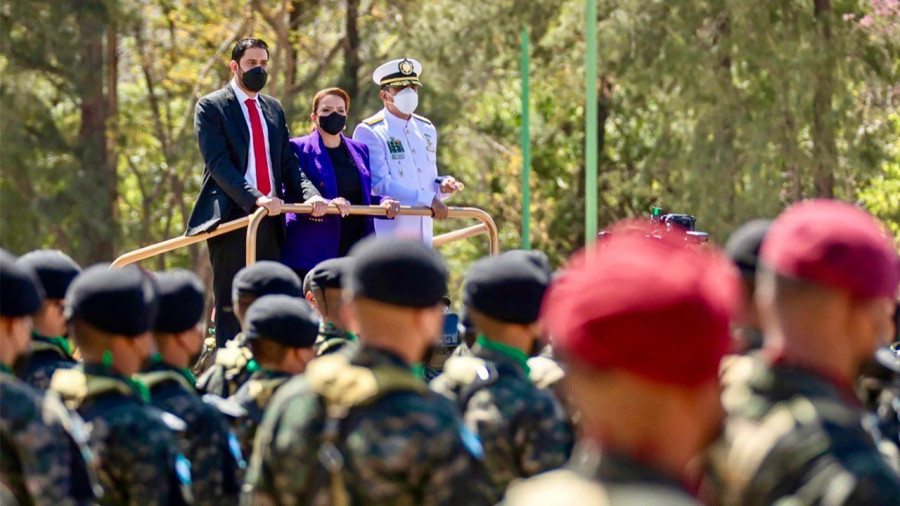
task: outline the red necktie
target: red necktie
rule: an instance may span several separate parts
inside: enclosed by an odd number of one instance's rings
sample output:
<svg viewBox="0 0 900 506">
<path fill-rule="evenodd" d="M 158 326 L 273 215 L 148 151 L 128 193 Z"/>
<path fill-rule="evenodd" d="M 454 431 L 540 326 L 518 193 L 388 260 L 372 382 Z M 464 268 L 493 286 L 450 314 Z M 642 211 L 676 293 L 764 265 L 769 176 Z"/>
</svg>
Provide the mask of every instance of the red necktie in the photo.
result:
<svg viewBox="0 0 900 506">
<path fill-rule="evenodd" d="M 265 196 L 269 196 L 271 189 L 264 136 L 259 113 L 254 99 L 248 99 L 244 102 L 246 104 L 251 125 L 252 135 L 252 142 L 255 161 L 255 165 L 257 185 L 258 190 Z"/>
</svg>

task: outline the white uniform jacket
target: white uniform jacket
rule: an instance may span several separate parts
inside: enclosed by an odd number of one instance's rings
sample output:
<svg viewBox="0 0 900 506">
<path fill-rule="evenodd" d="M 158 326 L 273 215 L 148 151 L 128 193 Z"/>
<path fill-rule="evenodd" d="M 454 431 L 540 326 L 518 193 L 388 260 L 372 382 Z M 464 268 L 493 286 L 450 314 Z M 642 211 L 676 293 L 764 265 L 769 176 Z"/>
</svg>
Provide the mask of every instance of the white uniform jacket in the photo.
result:
<svg viewBox="0 0 900 506">
<path fill-rule="evenodd" d="M 373 116 L 364 120 L 355 129 L 353 139 L 368 145 L 373 194 L 394 198 L 403 206 L 431 206 L 434 197 L 447 198 L 440 191 L 436 161 L 437 132 L 431 121 L 415 114 L 405 121 L 384 109 Z M 376 235 L 382 237 L 397 237 L 418 240 L 431 248 L 433 230 L 432 217 L 405 216 L 390 220 L 374 220 Z"/>
</svg>

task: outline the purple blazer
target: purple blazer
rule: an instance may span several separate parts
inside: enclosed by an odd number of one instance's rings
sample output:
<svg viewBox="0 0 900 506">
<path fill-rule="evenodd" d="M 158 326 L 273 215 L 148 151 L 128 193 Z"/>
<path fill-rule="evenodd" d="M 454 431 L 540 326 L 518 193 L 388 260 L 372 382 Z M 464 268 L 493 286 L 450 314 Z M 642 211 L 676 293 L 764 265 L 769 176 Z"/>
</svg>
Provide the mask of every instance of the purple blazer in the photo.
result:
<svg viewBox="0 0 900 506">
<path fill-rule="evenodd" d="M 321 261 L 337 257 L 339 252 L 341 219 L 339 215 L 329 215 L 319 218 L 291 213 L 286 213 L 286 235 L 281 262 L 294 269 L 310 270 Z M 290 139 L 290 144 L 299 160 L 300 169 L 325 199 L 333 199 L 339 197 L 333 165 L 318 130 L 308 135 Z M 369 170 L 369 153 L 366 145 L 340 134 L 358 170 L 363 193 L 363 205 L 379 204 L 382 198 L 371 195 L 371 176 Z M 296 203 L 304 200 L 302 195 L 294 195 L 287 191 L 285 195 L 285 203 Z M 374 233 L 373 217 L 365 217 L 365 227 L 367 235 Z"/>
</svg>

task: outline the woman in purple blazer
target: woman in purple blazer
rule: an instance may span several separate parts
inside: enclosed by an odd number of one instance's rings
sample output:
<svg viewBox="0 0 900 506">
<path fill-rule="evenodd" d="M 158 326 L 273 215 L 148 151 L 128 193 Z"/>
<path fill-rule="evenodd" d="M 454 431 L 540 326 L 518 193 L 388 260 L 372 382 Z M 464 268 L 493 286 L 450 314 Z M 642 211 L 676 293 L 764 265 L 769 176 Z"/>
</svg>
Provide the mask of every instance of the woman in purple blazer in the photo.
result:
<svg viewBox="0 0 900 506">
<path fill-rule="evenodd" d="M 387 209 L 387 218 L 393 218 L 399 210 L 399 204 L 396 200 L 371 195 L 371 178 L 369 170 L 369 153 L 366 145 L 346 137 L 341 133 L 345 126 L 350 99 L 346 92 L 338 88 L 327 88 L 316 93 L 310 118 L 316 127 L 309 135 L 290 139 L 291 145 L 299 160 L 300 167 L 322 196 L 341 210 L 341 216 L 329 215 L 318 218 L 290 213 L 286 215 L 287 229 L 282 261 L 302 277 L 321 261 L 345 255 L 356 242 L 374 232 L 373 218 L 365 216 L 348 216 L 349 206 L 378 204 Z M 286 193 L 285 202 L 303 202 L 303 196 Z"/>
</svg>

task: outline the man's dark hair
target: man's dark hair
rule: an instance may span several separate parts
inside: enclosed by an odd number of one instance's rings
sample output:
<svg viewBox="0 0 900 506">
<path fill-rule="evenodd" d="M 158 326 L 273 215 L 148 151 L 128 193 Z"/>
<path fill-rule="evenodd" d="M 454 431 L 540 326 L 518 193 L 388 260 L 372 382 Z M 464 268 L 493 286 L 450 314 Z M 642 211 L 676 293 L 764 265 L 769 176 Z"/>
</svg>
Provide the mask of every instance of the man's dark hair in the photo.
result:
<svg viewBox="0 0 900 506">
<path fill-rule="evenodd" d="M 267 51 L 267 58 L 269 54 L 269 48 L 265 41 L 261 39 L 251 37 L 247 37 L 239 40 L 234 47 L 232 51 L 231 59 L 239 63 L 247 49 L 252 48 L 261 48 Z"/>
</svg>

